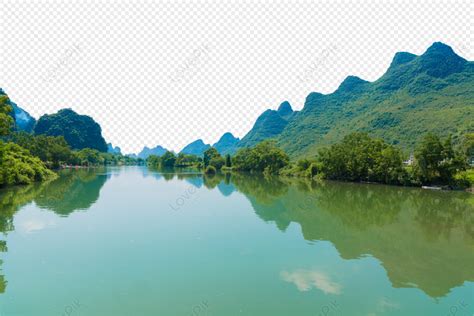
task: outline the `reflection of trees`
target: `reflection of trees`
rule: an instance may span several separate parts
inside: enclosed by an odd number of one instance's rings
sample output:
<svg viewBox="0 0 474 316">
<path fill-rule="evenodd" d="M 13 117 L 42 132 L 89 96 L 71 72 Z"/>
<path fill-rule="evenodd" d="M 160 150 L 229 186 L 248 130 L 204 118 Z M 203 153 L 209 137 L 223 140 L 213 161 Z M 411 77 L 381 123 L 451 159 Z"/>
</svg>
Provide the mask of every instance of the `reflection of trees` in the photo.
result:
<svg viewBox="0 0 474 316">
<path fill-rule="evenodd" d="M 251 202 L 257 215 L 265 221 L 274 221 L 283 232 L 292 222 L 300 224 L 305 240 L 329 240 L 338 250 L 343 259 L 356 259 L 368 253 L 381 261 L 394 287 L 411 287 L 416 286 L 432 297 L 440 297 L 445 295 L 454 287 L 462 285 L 466 281 L 474 281 L 474 233 L 474 196 L 463 192 L 450 192 L 428 191 L 414 188 L 330 182 L 317 183 L 302 179 L 279 179 L 270 181 L 262 177 L 233 174 L 231 179 L 239 191 L 245 194 Z"/>
<path fill-rule="evenodd" d="M 88 209 L 98 200 L 101 188 L 107 180 L 108 176 L 98 170 L 81 169 L 79 170 L 64 170 L 59 177 L 55 180 L 42 187 L 41 193 L 35 197 L 35 201 L 38 206 L 52 211 L 62 216 L 67 216 L 77 210 L 84 210 Z"/>
<path fill-rule="evenodd" d="M 233 173 L 230 179 L 235 186 L 236 186 L 237 190 L 247 195 L 251 195 L 260 203 L 266 204 L 266 203 L 270 204 L 288 191 L 288 183 L 283 179 L 279 177 L 273 176 L 267 176 L 253 175 L 245 173 Z"/>
<path fill-rule="evenodd" d="M 104 174 L 100 174 L 101 170 L 93 169 L 95 170 L 80 169 L 82 170 L 64 170 L 60 172 L 60 177 L 52 181 L 43 183 L 39 183 L 27 186 L 20 186 L 3 189 L 0 192 L 0 231 L 4 236 L 9 232 L 14 230 L 13 222 L 13 218 L 15 214 L 21 207 L 34 201 L 38 206 L 52 211 L 62 216 L 66 216 L 79 209 L 88 209 L 96 202 L 99 197 L 100 190 L 106 181 L 108 176 Z M 4 293 L 6 288 L 7 282 L 4 276 L 0 274 L 0 293 Z M 6 252 L 8 248 L 5 240 L 0 240 L 0 252 Z"/>
<path fill-rule="evenodd" d="M 424 233 L 427 238 L 434 240 L 441 238 L 450 238 L 450 235 L 458 228 L 462 228 L 466 234 L 470 236 L 470 239 L 474 239 L 474 196 L 459 192 L 436 192 L 424 190 L 417 190 L 413 195 L 412 202 L 416 205 L 417 213 L 415 217 Z"/>
<path fill-rule="evenodd" d="M 346 183 L 331 184 L 327 183 L 323 183 L 314 191 L 314 204 L 321 208 L 330 212 L 336 215 L 343 221 L 345 225 L 357 227 L 359 229 L 364 230 L 373 225 L 382 225 L 390 223 L 394 221 L 401 210 L 404 196 L 403 192 L 404 188 L 378 185 L 366 185 Z"/>
</svg>

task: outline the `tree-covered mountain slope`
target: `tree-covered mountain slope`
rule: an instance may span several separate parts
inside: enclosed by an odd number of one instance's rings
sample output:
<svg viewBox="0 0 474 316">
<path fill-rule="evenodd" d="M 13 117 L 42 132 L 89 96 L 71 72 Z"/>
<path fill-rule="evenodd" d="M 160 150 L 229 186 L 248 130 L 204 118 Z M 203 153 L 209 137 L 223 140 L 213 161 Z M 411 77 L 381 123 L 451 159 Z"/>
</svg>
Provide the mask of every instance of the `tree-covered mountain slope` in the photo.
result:
<svg viewBox="0 0 474 316">
<path fill-rule="evenodd" d="M 35 134 L 43 134 L 49 136 L 63 136 L 68 144 L 74 149 L 92 148 L 102 152 L 107 152 L 108 147 L 103 137 L 100 125 L 89 116 L 85 115 L 79 115 L 71 109 L 63 109 L 54 114 L 41 116 L 34 129 Z"/>
<path fill-rule="evenodd" d="M 286 101 L 279 106 L 278 110 L 267 110 L 260 115 L 252 128 L 241 140 L 238 145 L 239 148 L 252 147 L 264 140 L 269 138 L 273 138 L 279 135 L 284 130 L 288 123 L 294 116 L 297 113 L 292 110 L 291 105 Z"/>
<path fill-rule="evenodd" d="M 474 63 L 467 61 L 459 56 L 448 46 L 442 43 L 434 43 L 423 55 L 418 56 L 408 53 L 397 53 L 386 73 L 375 82 L 368 82 L 353 76 L 346 78 L 335 92 L 330 94 L 311 93 L 307 98 L 303 110 L 294 115 L 277 138 L 278 144 L 294 158 L 315 155 L 319 148 L 340 140 L 346 135 L 355 131 L 368 131 L 372 136 L 379 137 L 393 144 L 398 144 L 408 152 L 412 151 L 416 143 L 429 131 L 444 136 L 452 133 L 454 140 L 465 133 L 474 131 Z"/>
</svg>

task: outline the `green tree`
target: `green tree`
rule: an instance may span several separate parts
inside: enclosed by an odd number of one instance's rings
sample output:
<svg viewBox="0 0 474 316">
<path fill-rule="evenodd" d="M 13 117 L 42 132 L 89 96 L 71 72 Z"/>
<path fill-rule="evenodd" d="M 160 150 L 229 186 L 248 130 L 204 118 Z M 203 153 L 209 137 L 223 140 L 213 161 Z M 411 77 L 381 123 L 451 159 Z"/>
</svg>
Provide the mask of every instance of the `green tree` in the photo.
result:
<svg viewBox="0 0 474 316">
<path fill-rule="evenodd" d="M 165 168 L 171 168 L 175 166 L 176 158 L 175 154 L 173 152 L 169 151 L 167 151 L 161 158 L 161 166 Z"/>
<path fill-rule="evenodd" d="M 81 165 L 86 166 L 103 165 L 104 163 L 104 158 L 101 156 L 99 151 L 94 149 L 89 148 L 85 148 L 75 153 L 78 161 Z"/>
<path fill-rule="evenodd" d="M 211 147 L 205 151 L 203 155 L 203 159 L 204 167 L 207 167 L 212 159 L 215 157 L 220 157 L 220 155 L 218 151 L 213 147 Z"/>
<path fill-rule="evenodd" d="M 0 95 L 0 136 L 5 136 L 9 134 L 13 125 L 13 118 L 11 117 L 10 112 L 12 111 L 12 107 L 10 105 L 8 96 L 4 95 Z"/>
<path fill-rule="evenodd" d="M 158 168 L 160 166 L 161 162 L 161 158 L 159 156 L 155 155 L 150 155 L 147 159 L 147 165 L 154 168 Z"/>
<path fill-rule="evenodd" d="M 232 162 L 230 154 L 227 154 L 226 157 L 225 166 L 229 168 L 232 167 Z"/>
<path fill-rule="evenodd" d="M 465 170 L 466 166 L 465 157 L 460 153 L 454 150 L 450 136 L 446 138 L 444 142 L 435 134 L 430 133 L 425 136 L 415 152 L 415 174 L 423 184 L 448 184 L 453 182 L 455 174 L 460 171 Z"/>
<path fill-rule="evenodd" d="M 275 141 L 268 140 L 260 143 L 252 148 L 243 148 L 238 151 L 234 158 L 233 165 L 236 170 L 248 171 L 263 172 L 272 174 L 277 173 L 289 163 L 289 158 L 287 154 L 279 148 L 277 147 Z"/>
<path fill-rule="evenodd" d="M 56 177 L 56 174 L 48 169 L 46 167 L 40 159 L 31 155 L 28 150 L 25 149 L 14 143 L 6 143 L 0 142 L 0 186 L 6 185 L 29 184 L 38 181 L 48 180 Z"/>
<path fill-rule="evenodd" d="M 318 157 L 321 164 L 321 170 L 324 176 L 329 179 L 349 181 L 369 181 L 394 184 L 401 183 L 405 177 L 405 173 L 402 162 L 403 160 L 400 150 L 391 145 L 385 143 L 383 140 L 370 138 L 368 134 L 364 133 L 353 133 L 344 137 L 342 141 L 326 149 L 320 150 Z"/>
</svg>

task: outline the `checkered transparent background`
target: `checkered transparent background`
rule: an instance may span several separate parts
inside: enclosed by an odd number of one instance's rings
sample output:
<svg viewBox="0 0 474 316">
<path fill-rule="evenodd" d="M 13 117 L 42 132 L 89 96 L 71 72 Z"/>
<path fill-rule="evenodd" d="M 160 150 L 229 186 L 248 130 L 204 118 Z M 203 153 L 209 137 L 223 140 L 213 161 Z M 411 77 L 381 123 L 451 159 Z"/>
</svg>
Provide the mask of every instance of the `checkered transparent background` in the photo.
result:
<svg viewBox="0 0 474 316">
<path fill-rule="evenodd" d="M 176 151 L 199 137 L 212 144 L 225 132 L 230 131 L 241 138 L 251 128 L 257 116 L 267 108 L 277 108 L 282 101 L 289 100 L 295 109 L 302 108 L 306 95 L 311 91 L 332 92 L 347 75 L 357 75 L 367 80 L 375 80 L 384 73 L 396 51 L 407 51 L 420 54 L 435 41 L 442 41 L 450 45 L 463 57 L 473 60 L 474 1 L 179 1 L 13 1 L 1 0 L 0 35 L 3 41 L 0 52 L 0 85 L 12 99 L 36 117 L 67 107 L 92 116 L 100 123 L 107 140 L 129 152 L 138 152 L 144 145 L 153 146 L 159 144 Z"/>
</svg>

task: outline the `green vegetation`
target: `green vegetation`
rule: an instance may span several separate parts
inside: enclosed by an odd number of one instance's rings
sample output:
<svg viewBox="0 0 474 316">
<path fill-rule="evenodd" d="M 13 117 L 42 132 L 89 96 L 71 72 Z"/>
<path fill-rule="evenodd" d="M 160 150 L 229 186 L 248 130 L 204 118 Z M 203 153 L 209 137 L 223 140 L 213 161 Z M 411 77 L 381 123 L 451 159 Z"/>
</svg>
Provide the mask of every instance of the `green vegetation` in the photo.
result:
<svg viewBox="0 0 474 316">
<path fill-rule="evenodd" d="M 456 55 L 450 47 L 440 43 L 435 43 L 421 56 L 405 53 L 396 54 L 391 65 L 385 74 L 375 82 L 368 82 L 356 77 L 348 77 L 333 94 L 310 93 L 307 98 L 303 109 L 290 117 L 287 124 L 281 120 L 274 119 L 265 126 L 275 133 L 260 133 L 266 129 L 258 123 L 242 140 L 240 146 L 253 135 L 263 135 L 258 140 L 270 138 L 276 139 L 278 145 L 294 159 L 298 159 L 316 156 L 320 149 L 340 141 L 347 135 L 354 132 L 368 132 L 371 136 L 382 139 L 389 144 L 396 145 L 406 152 L 412 152 L 421 141 L 424 135 L 429 132 L 445 137 L 452 134 L 453 144 L 460 144 L 464 135 L 474 132 L 474 64 Z M 280 127 L 284 125 L 284 129 L 272 129 L 271 125 Z"/>
<path fill-rule="evenodd" d="M 29 184 L 38 181 L 42 181 L 52 179 L 56 177 L 55 173 L 51 171 L 44 165 L 40 159 L 31 155 L 29 151 L 13 143 L 6 143 L 0 142 L 0 186 L 22 184 Z"/>
<path fill-rule="evenodd" d="M 467 171 L 470 151 L 465 148 L 470 148 L 470 135 L 459 149 L 455 149 L 449 136 L 443 141 L 436 135 L 430 133 L 425 135 L 422 141 L 416 148 L 414 160 L 404 164 L 404 155 L 400 149 L 380 139 L 373 139 L 365 133 L 355 132 L 344 137 L 342 141 L 331 146 L 320 150 L 318 155 L 314 160 L 302 159 L 281 170 L 279 174 L 290 176 L 317 177 L 323 179 L 359 182 L 371 182 L 400 185 L 427 185 L 448 186 L 452 188 L 465 188 L 473 185 L 473 169 Z"/>
<path fill-rule="evenodd" d="M 0 136 L 4 136 L 9 134 L 13 124 L 13 119 L 10 115 L 12 108 L 9 104 L 9 98 L 5 95 L 0 95 Z"/>
<path fill-rule="evenodd" d="M 39 158 L 50 168 L 58 169 L 61 165 L 71 163 L 74 159 L 74 154 L 65 140 L 61 135 L 57 137 L 40 135 L 36 136 L 23 132 L 14 133 L 8 138 L 13 142 L 28 150 L 33 155 Z"/>
<path fill-rule="evenodd" d="M 274 174 L 279 172 L 283 168 L 289 164 L 289 157 L 284 151 L 277 147 L 274 141 L 267 140 L 260 143 L 252 148 L 243 148 L 238 151 L 233 160 L 233 168 L 236 170 L 254 172 L 264 172 L 270 174 Z"/>
<path fill-rule="evenodd" d="M 325 178 L 335 180 L 354 181 L 358 182 L 362 181 L 392 184 L 401 184 L 406 183 L 407 179 L 405 170 L 403 164 L 402 154 L 400 150 L 391 145 L 386 144 L 383 140 L 370 138 L 366 133 L 354 133 L 344 137 L 341 143 L 335 144 L 328 148 L 320 151 L 319 156 L 319 160 L 321 163 L 321 171 Z"/>
<path fill-rule="evenodd" d="M 174 153 L 169 151 L 168 151 L 160 158 L 162 167 L 169 168 L 174 167 L 176 161 L 176 157 Z"/>
<path fill-rule="evenodd" d="M 203 157 L 203 162 L 204 168 L 211 166 L 217 170 L 220 170 L 225 164 L 225 160 L 219 153 L 216 148 L 212 147 L 211 147 L 204 152 Z"/>
<path fill-rule="evenodd" d="M 452 184 L 455 180 L 455 175 L 460 172 L 466 170 L 467 166 L 467 157 L 461 152 L 454 150 L 450 136 L 443 142 L 437 135 L 431 134 L 427 134 L 418 147 L 415 152 L 416 161 L 414 171 L 421 183 L 426 184 Z"/>
<path fill-rule="evenodd" d="M 94 121 L 91 117 L 84 115 L 80 115 L 70 109 L 62 109 L 58 113 L 50 115 L 43 115 L 38 121 L 34 129 L 35 134 L 39 135 L 56 136 L 63 136 L 72 149 L 76 149 L 78 150 L 86 148 L 96 149 L 101 152 L 107 152 L 107 145 L 101 133 L 101 128 L 99 124 Z"/>
</svg>

